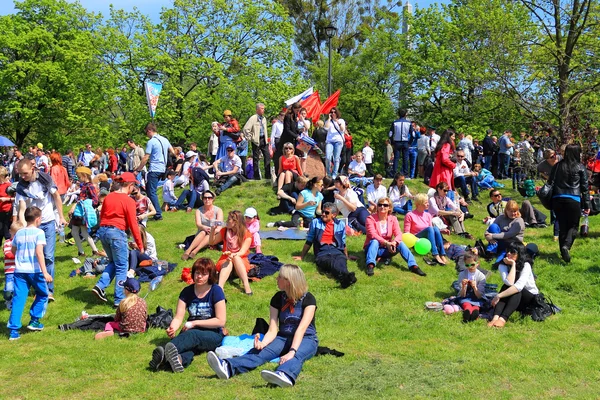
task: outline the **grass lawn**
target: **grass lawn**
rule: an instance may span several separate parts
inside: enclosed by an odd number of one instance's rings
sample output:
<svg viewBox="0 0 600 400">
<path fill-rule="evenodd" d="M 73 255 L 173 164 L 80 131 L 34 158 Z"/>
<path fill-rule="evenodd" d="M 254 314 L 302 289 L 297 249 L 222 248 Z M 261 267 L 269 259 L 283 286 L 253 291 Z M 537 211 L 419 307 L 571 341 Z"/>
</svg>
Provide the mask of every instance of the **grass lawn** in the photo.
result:
<svg viewBox="0 0 600 400">
<path fill-rule="evenodd" d="M 155 329 L 128 339 L 109 338 L 103 341 L 94 341 L 92 332 L 78 331 L 60 332 L 58 324 L 73 322 L 84 309 L 90 314 L 111 313 L 113 308 L 99 302 L 90 291 L 96 280 L 67 277 L 75 266 L 70 258 L 77 255 L 76 247 L 57 244 L 56 302 L 49 305 L 43 333 L 27 333 L 24 328 L 21 340 L 9 343 L 6 325 L 9 313 L 3 306 L 0 312 L 0 366 L 0 398 L 203 398 L 244 399 L 285 398 L 312 399 L 416 398 L 478 399 L 483 398 L 598 398 L 600 391 L 600 277 L 597 217 L 591 217 L 590 237 L 577 239 L 572 251 L 573 262 L 567 266 L 558 257 L 558 244 L 552 241 L 552 228 L 526 230 L 525 241 L 539 244 L 541 254 L 535 264 L 538 287 L 564 311 L 542 323 L 515 317 L 502 330 L 490 329 L 481 320 L 468 325 L 462 324 L 460 312 L 451 316 L 424 310 L 424 302 L 442 299 L 452 294 L 450 284 L 457 277 L 453 266 L 429 267 L 417 256 L 420 266 L 429 276 L 422 278 L 408 272 L 402 259 L 396 256 L 390 266 L 376 268 L 375 276 L 369 278 L 364 274 L 363 237 L 348 238 L 349 252 L 359 257 L 359 262 L 349 262 L 349 269 L 357 273 L 358 283 L 344 291 L 332 280 L 317 272 L 311 255 L 301 264 L 318 304 L 316 322 L 320 344 L 344 352 L 345 357 L 321 356 L 307 362 L 295 388 L 284 390 L 267 387 L 257 370 L 223 382 L 217 379 L 201 353 L 183 374 L 153 373 L 147 367 L 154 346 L 168 342 L 165 331 Z M 192 266 L 192 261 L 181 262 L 181 251 L 174 245 L 195 232 L 193 213 L 165 213 L 164 222 L 149 222 L 149 230 L 156 238 L 159 258 L 180 263 L 175 272 L 165 278 L 158 289 L 146 298 L 151 313 L 159 305 L 174 309 L 180 290 L 186 285 L 179 281 L 182 266 Z M 251 332 L 256 317 L 268 318 L 268 303 L 276 289 L 275 277 L 268 277 L 253 285 L 254 296 L 247 298 L 236 282 L 226 285 L 228 328 L 233 335 Z M 253 206 L 258 210 L 263 228 L 276 219 L 265 212 L 277 202 L 269 184 L 251 182 L 232 189 L 219 196 L 215 203 L 226 211 Z M 298 255 L 304 242 L 264 241 L 263 253 L 276 255 L 284 262 L 292 262 L 292 255 Z M 481 193 L 482 203 L 473 203 L 471 211 L 477 217 L 466 222 L 467 230 L 482 239 L 487 193 Z M 425 190 L 423 183 L 406 181 L 413 193 Z M 521 201 L 519 194 L 507 188 L 502 193 Z M 219 254 L 213 250 L 200 254 L 217 260 Z M 467 244 L 464 239 L 452 235 L 453 242 Z M 499 274 L 494 272 L 491 283 L 500 283 Z M 113 290 L 112 285 L 107 291 L 111 302 Z M 143 296 L 149 284 L 143 284 Z M 29 322 L 25 313 L 23 323 Z"/>
</svg>

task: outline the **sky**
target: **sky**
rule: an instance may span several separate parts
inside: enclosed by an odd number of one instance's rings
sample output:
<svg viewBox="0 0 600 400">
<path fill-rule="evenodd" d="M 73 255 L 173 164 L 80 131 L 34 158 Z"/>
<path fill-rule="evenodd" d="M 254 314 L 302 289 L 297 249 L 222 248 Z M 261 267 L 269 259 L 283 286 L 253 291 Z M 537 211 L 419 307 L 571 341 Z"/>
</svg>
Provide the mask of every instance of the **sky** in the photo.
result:
<svg viewBox="0 0 600 400">
<path fill-rule="evenodd" d="M 148 16 L 154 21 L 158 21 L 160 13 L 162 7 L 168 7 L 172 4 L 172 0 L 87 0 L 78 0 L 88 11 L 100 13 L 106 18 L 109 14 L 109 8 L 110 4 L 118 4 L 117 8 L 129 11 L 136 7 L 144 14 Z M 11 14 L 15 12 L 14 4 L 13 0 L 0 0 L 0 15 L 4 15 Z M 427 7 L 433 3 L 449 3 L 449 0 L 410 0 L 414 7 L 416 3 L 421 9 Z M 73 0 L 67 0 L 73 2 Z"/>
</svg>

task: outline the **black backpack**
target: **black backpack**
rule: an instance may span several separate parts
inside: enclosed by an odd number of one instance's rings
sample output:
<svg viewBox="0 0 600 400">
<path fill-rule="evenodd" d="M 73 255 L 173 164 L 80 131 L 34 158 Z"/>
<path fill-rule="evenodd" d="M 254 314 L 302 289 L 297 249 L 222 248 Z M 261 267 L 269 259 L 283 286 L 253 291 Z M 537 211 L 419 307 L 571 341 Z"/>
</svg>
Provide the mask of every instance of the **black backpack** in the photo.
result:
<svg viewBox="0 0 600 400">
<path fill-rule="evenodd" d="M 555 310 L 556 306 L 552 302 L 551 300 L 546 300 L 544 294 L 540 292 L 535 296 L 525 310 L 524 314 L 531 316 L 532 320 L 539 322 L 543 321 L 551 315 L 555 314 Z"/>
<path fill-rule="evenodd" d="M 148 327 L 152 328 L 156 328 L 167 329 L 170 325 L 173 319 L 173 313 L 171 308 L 167 310 L 158 305 L 155 314 L 148 315 L 147 322 Z"/>
</svg>

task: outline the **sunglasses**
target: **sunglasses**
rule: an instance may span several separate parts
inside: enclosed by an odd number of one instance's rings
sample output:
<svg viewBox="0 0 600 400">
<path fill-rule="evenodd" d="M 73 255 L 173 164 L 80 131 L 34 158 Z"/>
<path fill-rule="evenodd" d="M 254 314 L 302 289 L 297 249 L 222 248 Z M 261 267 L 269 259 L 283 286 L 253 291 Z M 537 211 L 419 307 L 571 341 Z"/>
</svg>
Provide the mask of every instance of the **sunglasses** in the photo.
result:
<svg viewBox="0 0 600 400">
<path fill-rule="evenodd" d="M 469 264 L 465 264 L 466 267 L 471 267 L 476 266 L 479 264 L 477 263 L 471 263 Z"/>
<path fill-rule="evenodd" d="M 493 197 L 501 197 L 501 195 L 499 192 L 498 194 L 494 194 Z"/>
<path fill-rule="evenodd" d="M 463 158 L 466 156 L 457 155 L 457 158 Z"/>
<path fill-rule="evenodd" d="M 213 199 L 215 197 L 209 196 L 204 196 L 203 199 L 205 200 L 209 199 Z"/>
<path fill-rule="evenodd" d="M 331 213 L 331 211 L 324 211 L 323 210 L 322 215 L 330 215 Z"/>
<path fill-rule="evenodd" d="M 443 189 L 444 194 L 445 193 L 448 193 L 449 191 L 449 189 Z"/>
<path fill-rule="evenodd" d="M 235 150 L 233 149 L 227 149 L 227 152 L 232 152 Z"/>
<path fill-rule="evenodd" d="M 385 208 L 389 207 L 389 204 L 385 203 L 383 203 L 381 204 L 376 205 L 379 207 Z"/>
<path fill-rule="evenodd" d="M 288 150 L 293 150 L 293 147 L 286 147 L 283 149 Z"/>
</svg>

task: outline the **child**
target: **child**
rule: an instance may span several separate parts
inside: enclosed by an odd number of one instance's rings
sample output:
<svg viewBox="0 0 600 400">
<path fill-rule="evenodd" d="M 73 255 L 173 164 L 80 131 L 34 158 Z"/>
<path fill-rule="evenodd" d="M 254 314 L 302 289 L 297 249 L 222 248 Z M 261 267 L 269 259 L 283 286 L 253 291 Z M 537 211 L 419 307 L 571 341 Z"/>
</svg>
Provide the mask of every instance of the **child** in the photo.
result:
<svg viewBox="0 0 600 400">
<path fill-rule="evenodd" d="M 464 260 L 466 269 L 459 274 L 458 280 L 461 286 L 458 296 L 460 304 L 463 310 L 463 322 L 466 323 L 474 321 L 479 317 L 479 310 L 482 303 L 481 300 L 484 293 L 486 281 L 485 275 L 477 269 L 479 265 L 479 256 L 471 251 L 467 251 L 464 256 Z"/>
<path fill-rule="evenodd" d="M 80 189 L 79 185 L 77 181 L 73 181 L 73 182 L 67 191 L 65 195 L 65 198 L 64 205 L 70 205 L 77 201 L 79 197 Z"/>
<path fill-rule="evenodd" d="M 374 152 L 372 148 L 370 146 L 370 142 L 371 141 L 367 140 L 364 143 L 364 148 L 363 146 L 362 153 L 364 158 L 364 162 L 366 166 L 369 178 L 374 176 L 374 171 L 373 173 L 372 167 Z"/>
<path fill-rule="evenodd" d="M 11 311 L 12 305 L 12 301 L 14 294 L 14 281 L 15 259 L 14 253 L 12 251 L 12 245 L 13 239 L 17 231 L 22 228 L 21 222 L 15 221 L 10 228 L 10 238 L 5 241 L 3 246 L 4 254 L 4 261 L 5 265 L 4 269 L 5 275 L 5 285 L 3 294 L 5 301 L 6 308 Z"/>
<path fill-rule="evenodd" d="M 118 283 L 124 288 L 125 298 L 120 302 L 115 315 L 115 321 L 109 322 L 105 325 L 105 330 L 96 334 L 94 339 L 99 340 L 114 335 L 114 331 L 125 333 L 140 333 L 146 331 L 147 307 L 145 300 L 136 295 L 140 292 L 140 284 L 136 279 L 128 278 L 123 282 Z"/>
<path fill-rule="evenodd" d="M 11 185 L 10 179 L 8 171 L 4 166 L 0 166 L 0 245 L 3 239 L 8 239 L 10 236 L 9 230 L 11 225 L 13 202 L 14 199 L 7 193 L 7 190 Z"/>
<path fill-rule="evenodd" d="M 164 211 L 169 211 L 170 209 L 175 207 L 177 200 L 174 189 L 175 184 L 174 184 L 176 172 L 170 169 L 167 173 L 167 179 L 163 186 L 163 200 L 164 204 L 163 207 Z"/>
<path fill-rule="evenodd" d="M 138 267 L 151 266 L 154 261 L 158 261 L 155 240 L 152 235 L 148 232 L 144 226 L 140 225 L 139 227 L 142 240 L 145 249 L 144 253 L 135 247 L 133 242 L 130 242 L 129 261 L 129 270 L 132 270 L 135 277 Z"/>
<path fill-rule="evenodd" d="M 152 217 L 156 215 L 156 211 L 152 203 L 147 196 L 143 194 L 138 184 L 135 186 L 131 193 L 131 197 L 135 200 L 136 208 L 136 214 L 138 223 L 146 228 L 147 224 L 148 218 Z"/>
<path fill-rule="evenodd" d="M 27 327 L 31 331 L 41 331 L 44 326 L 39 320 L 44 316 L 48 302 L 49 289 L 47 284 L 53 281 L 52 277 L 48 272 L 46 268 L 43 250 L 46 243 L 44 231 L 40 229 L 42 212 L 40 208 L 34 206 L 26 208 L 24 216 L 27 226 L 16 233 L 12 245 L 11 249 L 15 257 L 14 288 L 14 294 L 11 312 L 7 326 L 10 331 L 9 340 L 16 340 L 20 339 L 21 318 L 29 292 L 30 287 L 34 287 L 35 297 L 30 309 L 31 320 Z"/>
<path fill-rule="evenodd" d="M 359 151 L 355 153 L 355 159 L 349 163 L 348 170 L 349 177 L 351 182 L 363 187 L 365 187 L 372 183 L 372 178 L 370 179 L 365 177 L 366 172 L 367 168 L 363 160 L 363 153 Z"/>
<path fill-rule="evenodd" d="M 109 259 L 106 257 L 102 257 L 94 258 L 90 257 L 85 259 L 82 267 L 71 271 L 70 277 L 74 277 L 80 275 L 84 278 L 94 278 L 98 275 L 102 274 L 109 262 Z"/>
<path fill-rule="evenodd" d="M 250 207 L 246 209 L 244 214 L 245 220 L 245 224 L 247 229 L 252 235 L 252 243 L 250 247 L 251 249 L 255 249 L 256 253 L 258 254 L 262 253 L 261 248 L 261 240 L 259 232 L 260 228 L 260 219 L 255 208 Z"/>
</svg>

